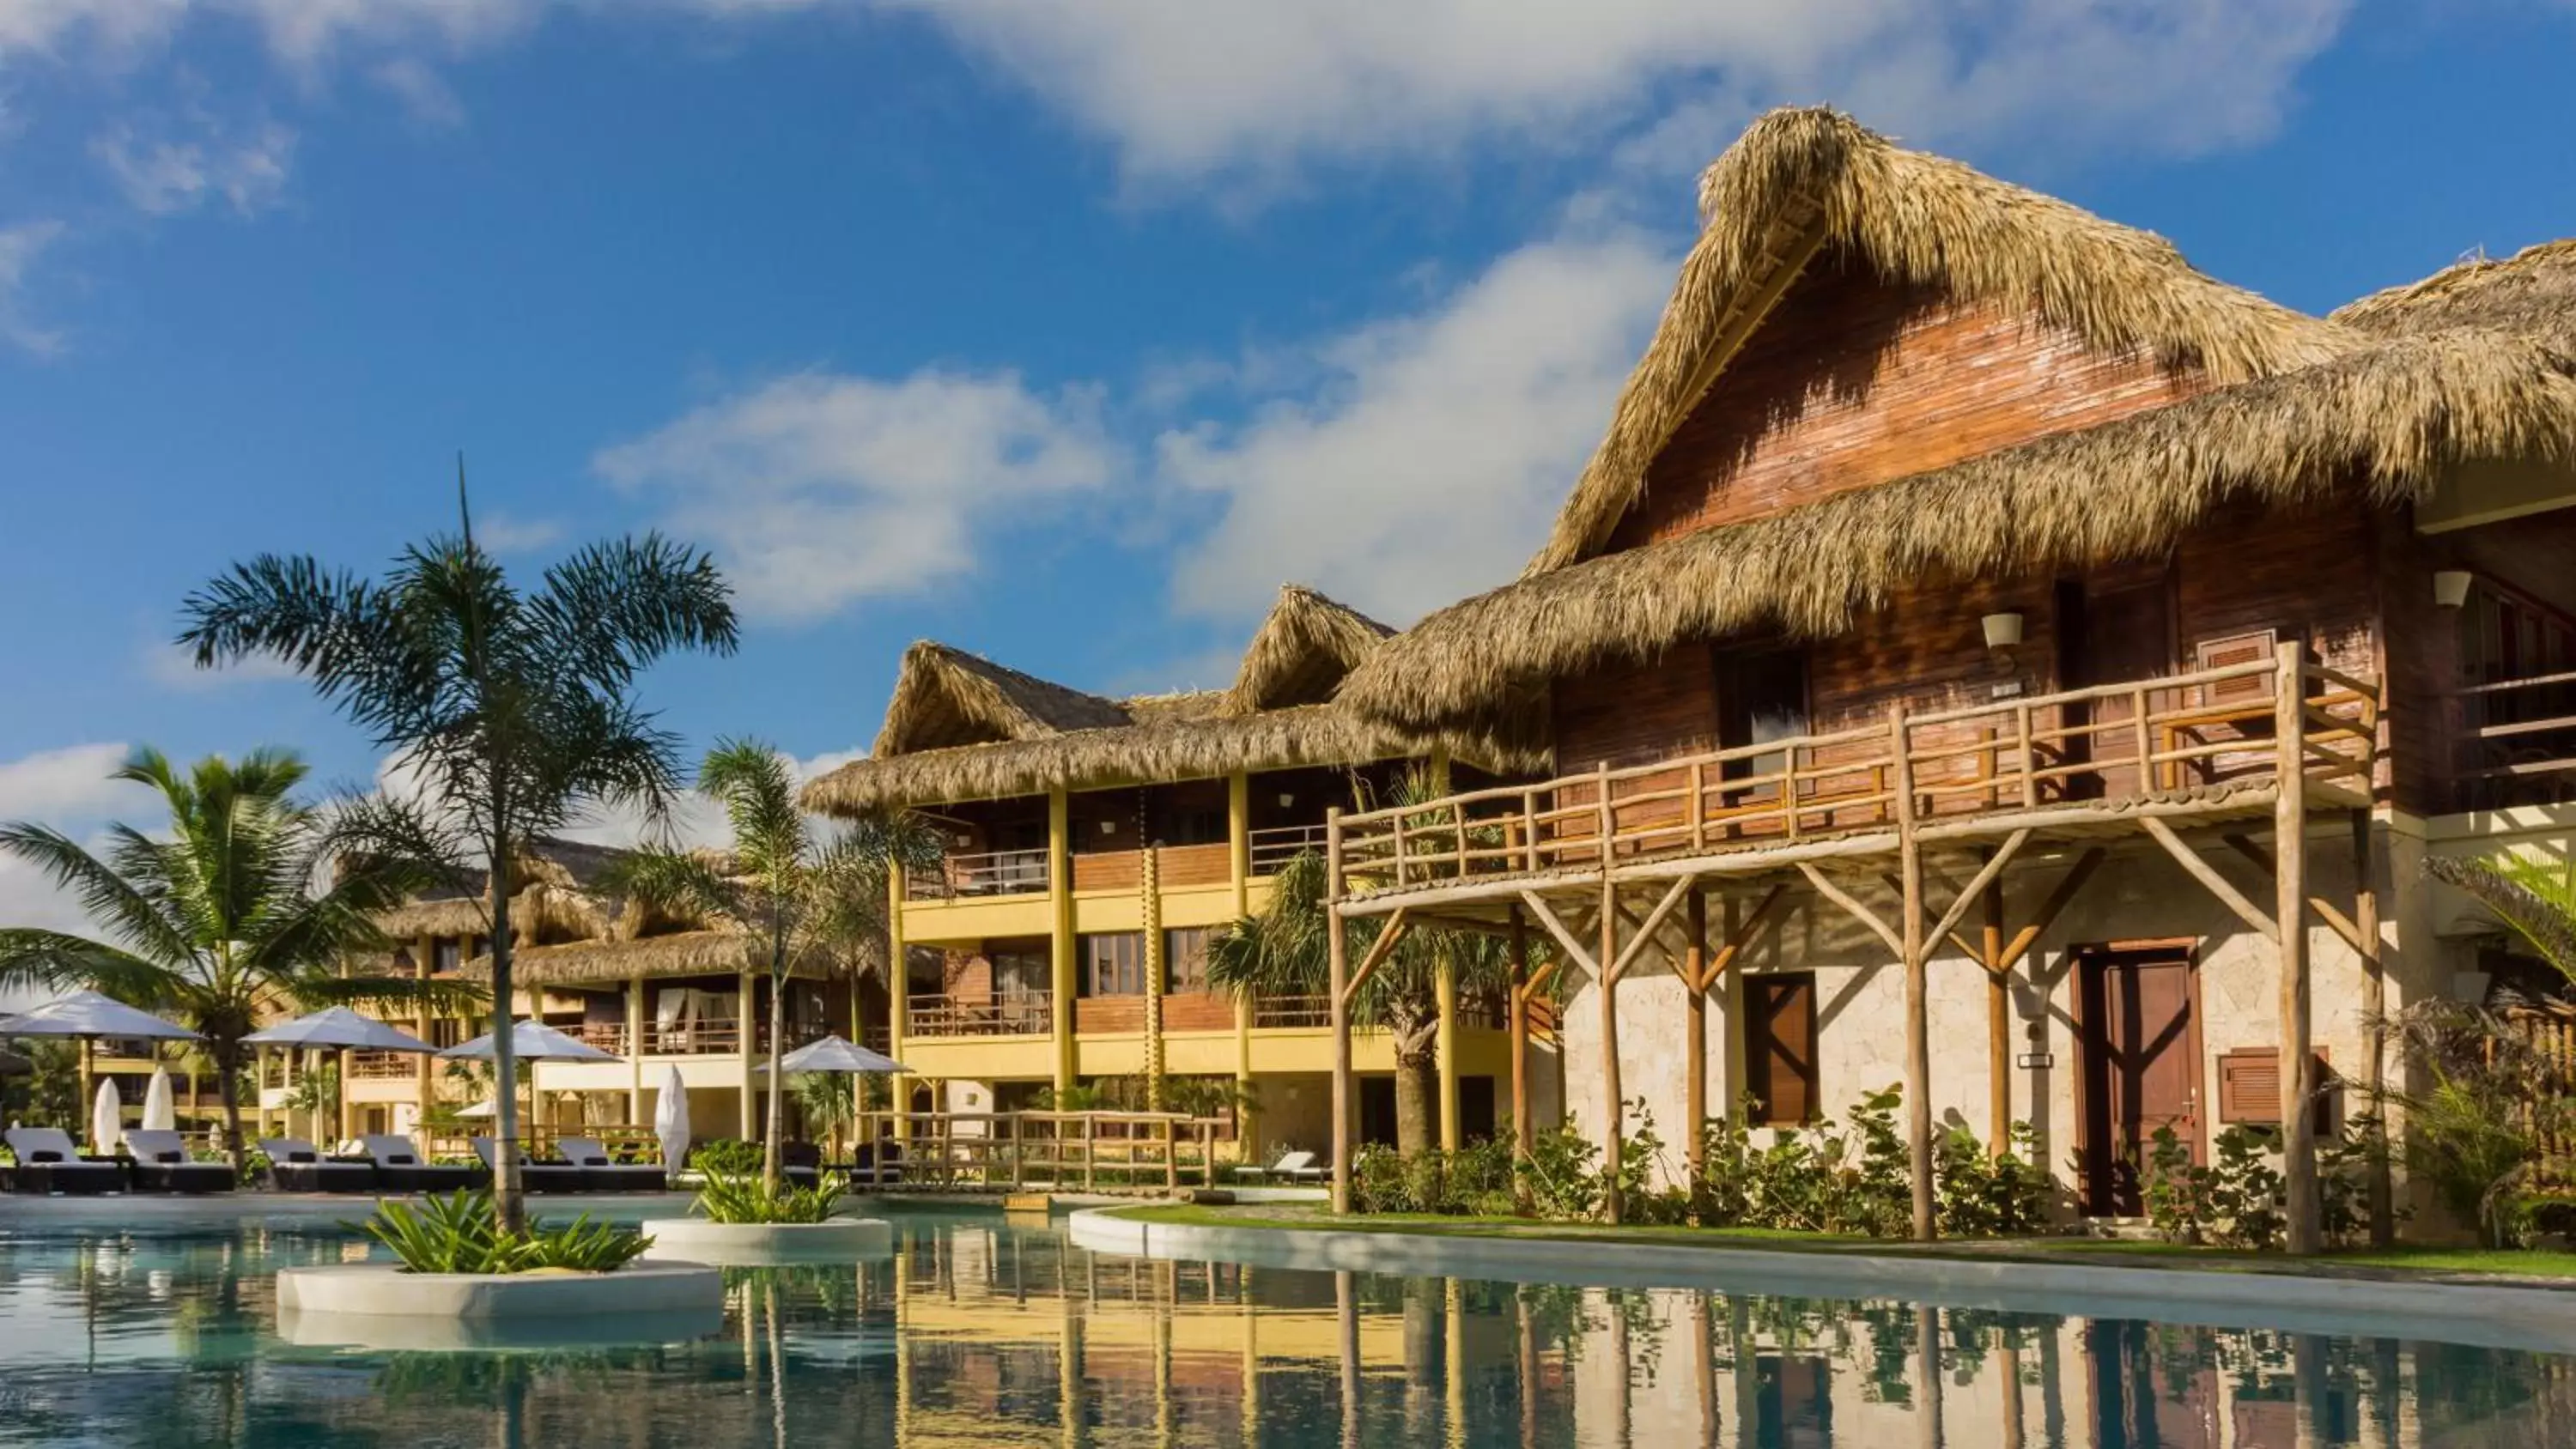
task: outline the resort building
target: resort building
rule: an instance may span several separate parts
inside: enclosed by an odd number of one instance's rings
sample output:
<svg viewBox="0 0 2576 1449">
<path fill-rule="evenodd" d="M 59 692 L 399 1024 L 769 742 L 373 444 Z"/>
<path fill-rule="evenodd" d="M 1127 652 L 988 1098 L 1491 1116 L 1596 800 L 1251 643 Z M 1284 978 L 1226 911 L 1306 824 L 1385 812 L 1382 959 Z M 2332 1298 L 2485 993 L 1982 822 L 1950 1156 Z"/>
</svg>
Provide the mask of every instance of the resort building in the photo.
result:
<svg viewBox="0 0 2576 1449">
<path fill-rule="evenodd" d="M 2425 858 L 2529 851 L 2567 860 L 2576 831 L 2576 244 L 2472 263 L 2316 318 L 2199 273 L 2166 241 L 1886 140 L 1827 110 L 1767 115 L 1706 172 L 1703 231 L 1599 447 L 1520 580 L 1438 612 L 1359 659 L 1336 702 L 1355 722 L 1416 737 L 1487 736 L 1547 761 L 1548 779 L 1340 817 L 1329 835 L 1342 897 L 1336 917 L 1520 932 L 1548 943 L 1567 987 L 1563 1047 L 1571 1118 L 1615 1153 L 1623 1100 L 1645 1099 L 1680 1171 L 1691 1124 L 1750 1096 L 1755 1126 L 1807 1122 L 1902 1083 L 1910 1139 L 1959 1123 L 1989 1142 L 2021 1120 L 2092 1216 L 2139 1212 L 2135 1151 L 2162 1126 L 2202 1154 L 2229 1123 L 2282 1124 L 2299 1246 L 2314 1224 L 2310 1153 L 2396 1064 L 2375 1022 L 2416 1002 L 2504 985 L 2520 970 L 2497 923 L 2425 872 Z"/>
<path fill-rule="evenodd" d="M 1132 1087 L 1130 1106 L 1223 1102 L 1226 1117 L 1251 1102 L 1238 1151 L 1256 1157 L 1283 1146 L 1321 1151 L 1329 1135 L 1330 1011 L 1320 995 L 1243 1001 L 1208 985 L 1203 954 L 1217 927 L 1263 908 L 1280 867 L 1323 844 L 1327 811 L 1376 806 L 1407 768 L 1472 776 L 1471 761 L 1360 722 L 1330 699 L 1348 672 L 1383 646 L 1386 628 L 1306 589 L 1289 587 L 1262 623 L 1228 689 L 1115 700 L 1054 684 L 933 642 L 908 651 L 872 753 L 808 785 L 807 807 L 845 817 L 900 808 L 925 814 L 947 837 L 945 866 L 897 880 L 892 914 L 903 980 L 891 1004 L 892 1054 L 920 1075 L 907 1108 L 965 1114 L 1028 1109 L 1079 1085 Z M 1437 1038 L 1446 1141 L 1489 1135 L 1508 1108 L 1510 1069 L 1499 1002 L 1451 992 Z M 1384 1033 L 1361 1033 L 1356 1046 L 1356 1112 L 1364 1140 L 1394 1137 L 1394 1045 Z M 1537 1103 L 1554 1120 L 1553 1042 L 1541 1035 Z"/>
</svg>

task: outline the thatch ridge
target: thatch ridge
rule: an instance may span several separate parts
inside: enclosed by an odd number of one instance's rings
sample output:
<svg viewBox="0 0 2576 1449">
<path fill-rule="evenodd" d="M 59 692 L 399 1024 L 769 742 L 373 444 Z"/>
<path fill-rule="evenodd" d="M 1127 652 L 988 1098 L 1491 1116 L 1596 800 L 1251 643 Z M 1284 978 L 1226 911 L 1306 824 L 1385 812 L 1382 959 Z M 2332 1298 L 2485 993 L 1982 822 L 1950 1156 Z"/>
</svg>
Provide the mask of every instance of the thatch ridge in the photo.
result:
<svg viewBox="0 0 2576 1449">
<path fill-rule="evenodd" d="M 971 742 L 1036 739 L 1064 731 L 1126 724 L 1128 715 L 1117 703 L 1007 667 L 936 641 L 920 640 L 906 650 L 888 710 L 871 753 L 886 756 Z"/>
<path fill-rule="evenodd" d="M 514 954 L 514 981 L 525 987 L 621 983 L 636 977 L 655 978 L 735 974 L 749 969 L 766 973 L 768 961 L 764 939 L 750 930 L 733 927 L 683 931 L 635 939 L 590 939 L 545 946 L 523 947 Z M 816 980 L 831 974 L 823 961 L 809 960 L 791 963 L 790 974 Z M 471 980 L 489 980 L 491 960 L 486 954 L 464 964 L 460 972 Z"/>
<path fill-rule="evenodd" d="M 1939 287 L 1962 301 L 2031 309 L 2106 353 L 2142 354 L 2224 385 L 2287 373 L 2350 351 L 2355 340 L 2339 328 L 2201 274 L 2163 237 L 2107 221 L 2069 203 L 1998 180 L 1954 160 L 1901 149 L 1837 111 L 1816 108 L 1776 110 L 1758 119 L 1702 176 L 1702 227 L 1650 344 L 1616 403 L 1610 426 L 1525 577 L 1567 567 L 1594 553 L 1640 494 L 1649 464 L 1707 390 L 1724 360 L 1720 346 L 1740 343 L 1776 286 L 1818 253 L 1863 264 L 1893 283 Z"/>
<path fill-rule="evenodd" d="M 1227 700 L 1227 712 L 1244 715 L 1282 706 L 1320 702 L 1395 630 L 1304 585 L 1286 584 L 1245 651 Z"/>
<path fill-rule="evenodd" d="M 2566 352 L 2576 352 L 2576 238 L 2538 243 L 2502 260 L 2480 257 L 2462 261 L 2418 281 L 2386 289 L 2352 301 L 2330 315 L 2329 320 L 2363 330 L 2390 335 L 2414 335 L 2456 327 L 2478 327 L 2542 340 Z"/>
<path fill-rule="evenodd" d="M 2051 436 L 1870 489 L 1858 490 L 1746 523 L 1682 536 L 1535 576 L 1443 609 L 1387 643 L 1344 684 L 1340 700 L 1371 721 L 1417 731 L 1455 729 L 1525 711 L 1547 682 L 1613 660 L 1644 660 L 1680 643 L 1771 624 L 1810 638 L 1839 634 L 1908 585 L 1946 578 L 2009 578 L 2101 560 L 2149 555 L 2232 499 L 2287 506 L 2334 497 L 2390 501 L 2423 497 L 2455 460 L 2485 457 L 2576 458 L 2576 378 L 2545 345 L 2494 333 L 2458 330 L 2396 339 L 2286 377 L 2244 383 L 2089 429 Z"/>
</svg>

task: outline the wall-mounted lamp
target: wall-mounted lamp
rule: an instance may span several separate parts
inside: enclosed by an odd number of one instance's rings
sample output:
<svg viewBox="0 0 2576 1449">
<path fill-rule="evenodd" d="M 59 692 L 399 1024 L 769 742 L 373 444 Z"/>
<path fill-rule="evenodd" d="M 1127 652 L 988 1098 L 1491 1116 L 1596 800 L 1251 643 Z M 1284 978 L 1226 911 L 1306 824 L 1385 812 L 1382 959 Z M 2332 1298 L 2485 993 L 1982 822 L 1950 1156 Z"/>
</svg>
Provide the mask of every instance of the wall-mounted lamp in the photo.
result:
<svg viewBox="0 0 2576 1449">
<path fill-rule="evenodd" d="M 2464 606 L 2475 576 L 2467 570 L 2438 570 L 2433 575 L 2434 602 L 2441 608 L 2459 608 Z"/>
<path fill-rule="evenodd" d="M 2024 615 L 2017 610 L 1986 614 L 1981 621 L 1985 643 L 1990 651 L 2007 651 L 2020 645 L 2023 638 Z"/>
<path fill-rule="evenodd" d="M 1117 825 L 1115 821 L 1105 819 L 1099 822 L 1099 827 L 1102 834 L 1107 835 L 1116 833 Z"/>
<path fill-rule="evenodd" d="M 1296 798 L 1294 794 L 1289 792 L 1281 792 L 1278 796 L 1279 806 L 1283 809 L 1293 808 Z"/>
</svg>

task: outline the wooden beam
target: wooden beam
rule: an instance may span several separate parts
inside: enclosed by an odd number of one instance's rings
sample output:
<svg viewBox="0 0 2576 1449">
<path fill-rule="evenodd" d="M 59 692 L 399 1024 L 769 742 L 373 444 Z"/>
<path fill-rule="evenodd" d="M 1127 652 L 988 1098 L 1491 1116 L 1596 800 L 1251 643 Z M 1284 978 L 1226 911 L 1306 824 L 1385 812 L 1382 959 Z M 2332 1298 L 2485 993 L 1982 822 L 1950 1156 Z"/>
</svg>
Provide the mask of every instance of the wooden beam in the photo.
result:
<svg viewBox="0 0 2576 1449">
<path fill-rule="evenodd" d="M 1352 1142 L 1351 1119 L 1355 1096 L 1348 990 L 1347 919 L 1331 907 L 1339 903 L 1345 889 L 1342 853 L 1341 807 L 1327 809 L 1326 889 L 1328 942 L 1328 1007 L 1332 1041 L 1331 1122 L 1330 1126 L 1331 1166 L 1330 1205 L 1336 1214 L 1348 1213 L 1350 1204 Z"/>
<path fill-rule="evenodd" d="M 2004 889 L 1999 876 L 1988 876 L 1979 893 L 1983 916 L 1980 945 L 1976 957 L 1986 969 L 1988 993 L 1989 1130 L 1991 1155 L 1999 1159 L 2011 1150 L 2010 1117 L 2010 977 L 1996 967 L 2003 953 Z"/>
<path fill-rule="evenodd" d="M 1636 927 L 1629 941 L 1620 952 L 1607 973 L 1607 981 L 1614 983 L 1621 979 L 1679 902 L 1696 883 L 1696 878 L 1684 878 L 1673 883 L 1640 926 Z"/>
<path fill-rule="evenodd" d="M 1595 787 L 1602 857 L 1597 961 L 1603 970 L 1598 982 L 1601 1077 L 1605 1121 L 1603 1161 L 1610 1166 L 1603 1180 L 1603 1220 L 1613 1226 L 1622 1224 L 1624 1209 L 1618 1165 L 1624 1161 L 1624 1102 L 1617 1013 L 1617 972 L 1623 964 L 1617 934 L 1620 912 L 1615 871 L 1615 811 L 1611 798 L 1611 778 L 1606 761 L 1595 773 Z"/>
<path fill-rule="evenodd" d="M 1937 1236 L 1929 1072 L 1928 964 L 1924 930 L 1923 864 L 1916 817 L 1912 743 L 1905 707 L 1901 701 L 1889 707 L 1894 813 L 1898 828 L 1901 883 L 1900 953 L 1904 974 L 1904 1080 L 1912 1206 L 1912 1239 L 1923 1243 Z"/>
<path fill-rule="evenodd" d="M 1694 884 L 1689 891 L 1685 928 L 1688 944 L 1680 972 L 1686 986 L 1684 1040 L 1684 1151 L 1687 1181 L 1693 1185 L 1702 1181 L 1705 1164 L 1707 1045 L 1706 1041 L 1707 919 L 1705 890 Z"/>
<path fill-rule="evenodd" d="M 2307 898 L 2305 835 L 2307 799 L 2306 756 L 2306 669 L 2302 645 L 2293 639 L 2277 645 L 2275 677 L 2275 868 L 2279 1006 L 2282 1140 L 2287 1252 L 2311 1256 L 2321 1248 L 2322 1224 L 2313 1110 L 2318 1078 L 2312 1045 L 2310 959 L 2300 911 Z"/>
<path fill-rule="evenodd" d="M 1531 1098 L 1528 1007 L 1532 990 L 1526 926 L 1520 907 L 1514 906 L 1510 913 L 1508 948 L 1510 979 L 1507 995 L 1508 1020 L 1511 1054 L 1511 1085 L 1515 1160 L 1523 1163 L 1530 1159 L 1536 1138 L 1531 1117 Z M 1526 1207 L 1528 1188 L 1515 1173 L 1515 1201 Z"/>
<path fill-rule="evenodd" d="M 1695 993 L 1704 993 L 1717 982 L 1768 923 L 1773 911 L 1789 896 L 1786 882 L 1775 884 L 1757 905 L 1729 934 L 1725 942 L 1709 957 L 1702 975 L 1691 984 Z"/>
<path fill-rule="evenodd" d="M 1535 891 L 1522 891 L 1522 900 L 1567 956 L 1588 973 L 1597 973 L 1598 967 L 1591 953 Z"/>
<path fill-rule="evenodd" d="M 2053 890 L 2031 921 L 2022 927 L 2003 948 L 1999 960 L 1989 968 L 2000 974 L 2009 974 L 2030 951 L 2044 932 L 2050 928 L 2107 857 L 2107 851 L 2099 846 L 2087 850 Z"/>
<path fill-rule="evenodd" d="M 2257 932 L 2277 946 L 2283 938 L 2282 924 L 2256 906 L 2221 875 L 2168 825 L 2160 819 L 2150 817 L 2142 821 L 2144 828 L 2183 868 Z"/>
<path fill-rule="evenodd" d="M 2311 894 L 2306 901 L 2307 909 L 2314 912 L 2347 946 L 2366 958 L 2375 957 L 2376 944 L 2367 941 L 2362 925 L 2325 897 Z M 2271 875 L 2275 868 L 2273 852 L 2243 834 L 2231 833 L 2223 837 L 2228 844 Z"/>
<path fill-rule="evenodd" d="M 1412 930 L 1413 921 L 1408 912 L 1399 910 L 1382 929 L 1350 976 L 1342 992 L 1344 1002 L 1354 1001 L 1357 994 L 1392 952 Z"/>
<path fill-rule="evenodd" d="M 1901 957 L 1904 949 L 1901 936 L 1883 920 L 1811 864 L 1801 861 L 1798 868 L 1812 886 L 1824 897 L 1838 906 L 1854 919 L 1867 927 Z"/>
<path fill-rule="evenodd" d="M 1996 881 L 2005 867 L 2029 840 L 2032 832 L 2025 829 L 2014 832 L 1994 853 L 1960 893 L 1928 936 L 1936 938 L 1950 936 L 1970 908 L 1977 903 L 1989 885 Z"/>
</svg>

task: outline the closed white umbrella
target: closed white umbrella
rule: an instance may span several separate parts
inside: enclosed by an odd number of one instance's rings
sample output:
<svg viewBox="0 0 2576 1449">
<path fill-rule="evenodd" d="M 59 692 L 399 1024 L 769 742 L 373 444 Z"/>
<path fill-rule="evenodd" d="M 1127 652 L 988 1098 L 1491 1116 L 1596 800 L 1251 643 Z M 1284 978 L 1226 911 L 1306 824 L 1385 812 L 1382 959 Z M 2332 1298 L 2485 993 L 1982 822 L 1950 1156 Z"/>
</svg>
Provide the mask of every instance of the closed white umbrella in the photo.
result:
<svg viewBox="0 0 2576 1449">
<path fill-rule="evenodd" d="M 148 1086 L 142 1113 L 141 1127 L 148 1131 L 167 1131 L 176 1129 L 175 1106 L 172 1082 L 166 1068 L 156 1067 Z"/>
<path fill-rule="evenodd" d="M 331 1007 L 245 1035 L 244 1043 L 288 1048 L 377 1050 L 403 1052 L 434 1053 L 437 1048 L 392 1026 L 343 1007 Z"/>
<path fill-rule="evenodd" d="M 684 1164 L 691 1139 L 685 1082 L 678 1066 L 674 1064 L 669 1067 L 660 1092 L 655 1113 L 655 1132 L 663 1153 L 666 1176 L 676 1176 Z"/>
<path fill-rule="evenodd" d="M 113 1078 L 107 1078 L 100 1081 L 95 1100 L 91 1123 L 93 1150 L 100 1155 L 113 1155 L 122 1136 L 122 1108 L 120 1094 Z"/>
</svg>

